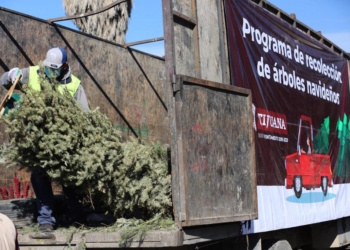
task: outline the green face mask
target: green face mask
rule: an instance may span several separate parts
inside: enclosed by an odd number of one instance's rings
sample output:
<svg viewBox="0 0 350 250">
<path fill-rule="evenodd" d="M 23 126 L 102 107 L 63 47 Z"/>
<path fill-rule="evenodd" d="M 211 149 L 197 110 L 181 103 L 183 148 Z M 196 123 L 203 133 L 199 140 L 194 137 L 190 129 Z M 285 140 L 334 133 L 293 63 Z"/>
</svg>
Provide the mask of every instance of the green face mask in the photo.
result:
<svg viewBox="0 0 350 250">
<path fill-rule="evenodd" d="M 56 69 L 45 66 L 45 67 L 44 71 L 47 77 L 50 78 L 56 78 L 60 76 L 61 72 L 61 68 Z"/>
</svg>

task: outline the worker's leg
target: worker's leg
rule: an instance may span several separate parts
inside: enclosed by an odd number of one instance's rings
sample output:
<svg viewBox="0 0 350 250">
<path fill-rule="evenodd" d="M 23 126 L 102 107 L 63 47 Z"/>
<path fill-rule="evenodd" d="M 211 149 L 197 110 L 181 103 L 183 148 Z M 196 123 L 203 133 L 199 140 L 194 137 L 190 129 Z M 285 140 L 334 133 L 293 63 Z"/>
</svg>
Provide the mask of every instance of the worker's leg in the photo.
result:
<svg viewBox="0 0 350 250">
<path fill-rule="evenodd" d="M 36 197 L 38 211 L 39 215 L 37 220 L 40 225 L 47 224 L 55 225 L 56 221 L 54 217 L 52 216 L 54 196 L 52 190 L 50 178 L 44 170 L 39 169 L 37 170 L 33 170 L 31 174 L 31 181 Z"/>
<path fill-rule="evenodd" d="M 111 215 L 99 214 L 95 212 L 89 211 L 91 212 L 84 211 L 84 207 L 80 201 L 82 200 L 83 196 L 84 195 L 78 195 L 75 190 L 75 187 L 63 187 L 63 191 L 65 194 L 68 200 L 69 214 L 69 223 L 72 225 L 79 226 L 82 224 L 93 226 L 102 225 L 111 225 L 115 223 L 116 219 Z"/>
<path fill-rule="evenodd" d="M 67 198 L 68 203 L 69 215 L 71 222 L 84 223 L 85 218 L 84 209 L 82 204 L 80 201 L 82 200 L 82 196 L 77 194 L 74 187 L 62 187 L 64 193 Z"/>
</svg>

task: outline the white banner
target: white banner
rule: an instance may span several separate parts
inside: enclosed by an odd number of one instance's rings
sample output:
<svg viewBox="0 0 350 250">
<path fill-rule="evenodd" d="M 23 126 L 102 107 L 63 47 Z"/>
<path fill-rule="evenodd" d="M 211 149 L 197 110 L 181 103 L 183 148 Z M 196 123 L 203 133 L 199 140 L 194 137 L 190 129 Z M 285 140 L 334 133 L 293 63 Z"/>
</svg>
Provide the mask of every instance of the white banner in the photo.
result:
<svg viewBox="0 0 350 250">
<path fill-rule="evenodd" d="M 350 216 L 350 211 L 349 207 L 350 201 L 350 184 L 339 184 L 329 188 L 326 196 L 320 188 L 308 190 L 303 188 L 300 198 L 296 197 L 293 189 L 288 189 L 284 186 L 258 186 L 258 217 L 259 219 L 243 223 L 243 234 L 256 233 L 295 227 L 327 221 L 333 220 L 344 217 Z"/>
</svg>

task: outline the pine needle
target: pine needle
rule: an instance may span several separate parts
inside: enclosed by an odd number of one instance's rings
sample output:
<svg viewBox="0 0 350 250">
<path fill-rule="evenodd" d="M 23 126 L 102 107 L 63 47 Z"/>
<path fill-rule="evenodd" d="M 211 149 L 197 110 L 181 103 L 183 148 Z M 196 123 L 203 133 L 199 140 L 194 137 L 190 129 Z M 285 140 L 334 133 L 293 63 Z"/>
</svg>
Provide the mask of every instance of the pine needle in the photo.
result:
<svg viewBox="0 0 350 250">
<path fill-rule="evenodd" d="M 134 218 L 146 221 L 160 214 L 162 218 L 172 218 L 171 183 L 171 176 L 168 169 L 167 148 L 157 142 L 148 144 L 135 139 L 131 139 L 125 142 L 121 141 L 121 133 L 107 117 L 97 109 L 90 111 L 83 111 L 73 97 L 56 82 L 50 82 L 40 73 L 41 92 L 25 89 L 26 93 L 21 99 L 19 107 L 10 111 L 8 115 L 1 117 L 2 121 L 7 124 L 7 130 L 10 140 L 0 148 L 0 157 L 7 160 L 8 166 L 33 169 L 44 168 L 53 181 L 64 186 L 74 186 L 77 191 L 86 195 L 87 206 L 98 207 L 113 214 L 118 218 Z"/>
</svg>

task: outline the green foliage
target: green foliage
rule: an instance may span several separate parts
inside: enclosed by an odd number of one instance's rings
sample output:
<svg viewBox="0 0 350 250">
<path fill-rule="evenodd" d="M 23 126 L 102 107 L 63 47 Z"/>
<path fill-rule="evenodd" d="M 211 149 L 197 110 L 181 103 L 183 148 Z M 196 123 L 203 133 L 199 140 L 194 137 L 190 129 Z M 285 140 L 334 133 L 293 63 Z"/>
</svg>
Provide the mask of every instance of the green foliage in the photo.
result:
<svg viewBox="0 0 350 250">
<path fill-rule="evenodd" d="M 26 88 L 26 93 L 21 100 L 21 106 L 11 111 L 1 119 L 8 125 L 7 131 L 10 139 L 8 144 L 2 146 L 1 151 L 2 156 L 14 165 L 31 169 L 44 168 L 53 181 L 65 186 L 75 186 L 78 191 L 87 194 L 88 199 L 92 204 L 96 203 L 119 217 L 147 219 L 153 218 L 157 213 L 167 218 L 171 217 L 171 179 L 168 169 L 168 160 L 166 148 L 158 143 L 148 145 L 135 139 L 125 142 L 121 142 L 121 134 L 107 117 L 97 110 L 89 111 L 83 111 L 67 91 L 61 89 L 63 85 L 55 82 L 51 83 L 41 75 L 40 80 L 41 88 L 40 92 Z"/>
<path fill-rule="evenodd" d="M 120 236 L 121 234 L 120 245 L 123 247 L 130 247 L 128 246 L 133 240 L 137 239 L 141 242 L 149 231 L 169 229 L 174 226 L 174 222 L 169 219 L 162 219 L 162 214 L 156 214 L 153 218 L 147 221 L 131 220 L 120 219 L 117 223 L 117 227 L 121 229 Z"/>
<path fill-rule="evenodd" d="M 118 174 L 116 174 L 112 185 L 116 188 L 108 188 L 115 193 L 109 193 L 108 197 L 118 197 L 118 199 L 110 199 L 108 202 L 109 207 L 112 207 L 114 211 L 119 211 L 123 213 L 119 216 L 128 217 L 132 214 L 139 218 L 150 218 L 156 214 L 162 214 L 170 216 L 172 204 L 171 199 L 171 178 L 168 171 L 167 151 L 158 144 L 145 145 L 134 139 L 129 142 L 122 143 L 124 157 L 123 162 L 120 166 Z"/>
</svg>

